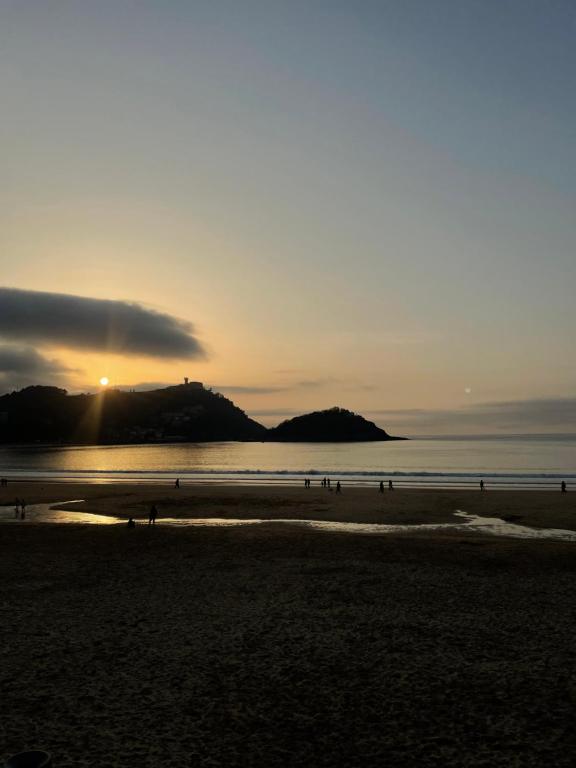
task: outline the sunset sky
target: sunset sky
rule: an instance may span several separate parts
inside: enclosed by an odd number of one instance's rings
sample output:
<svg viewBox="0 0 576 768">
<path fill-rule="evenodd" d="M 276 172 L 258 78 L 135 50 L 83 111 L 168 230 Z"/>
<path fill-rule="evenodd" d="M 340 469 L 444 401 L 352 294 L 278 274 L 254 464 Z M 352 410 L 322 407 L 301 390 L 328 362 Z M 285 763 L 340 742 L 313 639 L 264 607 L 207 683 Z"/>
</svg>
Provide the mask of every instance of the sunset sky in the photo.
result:
<svg viewBox="0 0 576 768">
<path fill-rule="evenodd" d="M 0 0 L 0 165 L 0 393 L 32 383 L 57 384 L 73 391 L 96 391 L 102 375 L 114 386 L 163 385 L 191 377 L 224 392 L 256 419 L 271 425 L 292 414 L 337 405 L 355 410 L 398 433 L 576 432 L 576 99 L 576 4 L 568 0 L 200 0 Z"/>
</svg>

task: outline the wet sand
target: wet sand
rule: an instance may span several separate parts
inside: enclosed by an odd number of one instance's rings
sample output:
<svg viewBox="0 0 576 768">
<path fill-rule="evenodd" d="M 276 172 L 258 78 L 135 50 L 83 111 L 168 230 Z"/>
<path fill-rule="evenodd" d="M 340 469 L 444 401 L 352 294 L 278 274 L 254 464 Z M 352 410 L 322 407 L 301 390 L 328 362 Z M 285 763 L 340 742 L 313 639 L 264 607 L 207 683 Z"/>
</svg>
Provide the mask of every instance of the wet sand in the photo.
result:
<svg viewBox="0 0 576 768">
<path fill-rule="evenodd" d="M 86 503 L 74 505 L 74 509 L 123 518 L 146 519 L 150 505 L 156 504 L 160 517 L 300 519 L 345 522 L 394 524 L 447 523 L 455 522 L 454 513 L 458 509 L 485 517 L 495 517 L 537 528 L 556 528 L 576 531 L 576 494 L 550 491 L 494 491 L 425 489 L 421 490 L 400 488 L 380 494 L 377 488 L 344 488 L 340 495 L 317 486 L 307 489 L 300 487 L 259 486 L 185 485 L 179 489 L 162 485 L 15 482 L 0 490 L 0 505 L 14 505 L 14 498 L 24 498 L 28 504 L 84 499 Z"/>
<path fill-rule="evenodd" d="M 0 653 L 2 756 L 34 746 L 53 751 L 57 768 L 127 766 L 417 766 L 572 766 L 576 752 L 573 718 L 576 704 L 576 655 L 574 645 L 575 544 L 426 533 L 378 537 L 360 537 L 269 525 L 223 529 L 32 524 L 0 525 Z M 397 491 L 389 496 L 357 489 L 338 498 L 319 489 L 188 488 L 85 486 L 72 486 L 68 498 L 87 498 L 91 510 L 117 515 L 144 514 L 152 500 L 172 515 L 247 517 L 253 506 L 256 517 L 276 516 L 363 515 L 371 522 L 450 516 L 452 506 L 488 514 L 523 514 L 523 523 L 569 527 L 570 495 L 543 493 L 514 501 L 518 493 L 489 494 L 427 491 Z M 32 485 L 6 491 L 34 502 L 66 499 L 63 487 Z"/>
</svg>

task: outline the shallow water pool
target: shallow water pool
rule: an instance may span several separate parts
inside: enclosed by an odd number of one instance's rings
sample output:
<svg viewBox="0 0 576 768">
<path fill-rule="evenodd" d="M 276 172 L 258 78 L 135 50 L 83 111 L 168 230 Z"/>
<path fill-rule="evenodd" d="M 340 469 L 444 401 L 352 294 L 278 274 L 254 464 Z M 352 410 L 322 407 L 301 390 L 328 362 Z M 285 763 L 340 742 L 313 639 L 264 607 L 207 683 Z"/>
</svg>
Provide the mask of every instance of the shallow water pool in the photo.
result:
<svg viewBox="0 0 576 768">
<path fill-rule="evenodd" d="M 382 535 L 411 532 L 455 532 L 487 534 L 502 537 L 563 541 L 576 541 L 576 532 L 562 529 L 539 529 L 521 525 L 496 518 L 473 515 L 461 510 L 456 510 L 453 515 L 459 519 L 455 523 L 402 525 L 375 524 L 289 519 L 278 519 L 184 518 L 160 517 L 157 521 L 157 525 L 180 527 L 240 527 L 267 524 L 283 526 L 290 525 L 319 531 L 369 535 Z M 71 509 L 57 509 L 83 503 L 83 499 L 72 501 L 31 505 L 27 507 L 25 520 L 16 519 L 14 508 L 0 508 L 0 522 L 18 524 L 35 523 L 109 525 L 126 525 L 126 519 L 102 515 Z M 147 525 L 147 520 L 138 520 L 137 525 Z"/>
</svg>

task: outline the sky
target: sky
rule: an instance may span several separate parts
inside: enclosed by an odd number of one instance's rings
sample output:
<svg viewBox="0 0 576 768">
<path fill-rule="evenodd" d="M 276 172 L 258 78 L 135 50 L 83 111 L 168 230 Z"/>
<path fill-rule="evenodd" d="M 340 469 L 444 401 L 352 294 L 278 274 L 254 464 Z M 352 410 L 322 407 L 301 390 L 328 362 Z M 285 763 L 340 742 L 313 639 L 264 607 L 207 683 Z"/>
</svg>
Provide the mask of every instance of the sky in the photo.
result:
<svg viewBox="0 0 576 768">
<path fill-rule="evenodd" d="M 576 5 L 570 0 L 261 0 L 69 0 L 0 0 L 0 168 L 0 392 L 35 383 L 57 384 L 71 391 L 97 391 L 102 375 L 114 386 L 137 387 L 179 383 L 185 375 L 222 391 L 257 419 L 269 425 L 295 414 L 337 405 L 355 410 L 398 433 L 576 432 L 576 359 L 572 337 L 576 323 L 576 100 Z"/>
</svg>

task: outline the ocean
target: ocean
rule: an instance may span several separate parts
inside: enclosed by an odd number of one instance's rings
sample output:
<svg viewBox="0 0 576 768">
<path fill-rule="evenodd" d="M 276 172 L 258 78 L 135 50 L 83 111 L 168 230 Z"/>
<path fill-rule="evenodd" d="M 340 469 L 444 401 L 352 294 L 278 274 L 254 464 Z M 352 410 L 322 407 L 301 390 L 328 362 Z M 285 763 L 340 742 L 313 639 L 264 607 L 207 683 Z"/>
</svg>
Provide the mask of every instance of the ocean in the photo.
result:
<svg viewBox="0 0 576 768">
<path fill-rule="evenodd" d="M 569 486 L 576 486 L 576 435 L 536 435 L 501 437 L 418 438 L 405 441 L 366 443 L 279 443 L 235 442 L 108 446 L 0 447 L 0 475 L 15 479 L 34 478 L 45 480 L 171 482 L 177 477 L 183 482 L 259 484 L 300 484 L 306 476 L 317 482 L 325 475 L 346 485 L 367 486 L 390 480 L 398 487 L 475 487 L 482 477 L 488 487 L 511 488 L 529 487 L 554 488 L 564 479 Z"/>
</svg>

